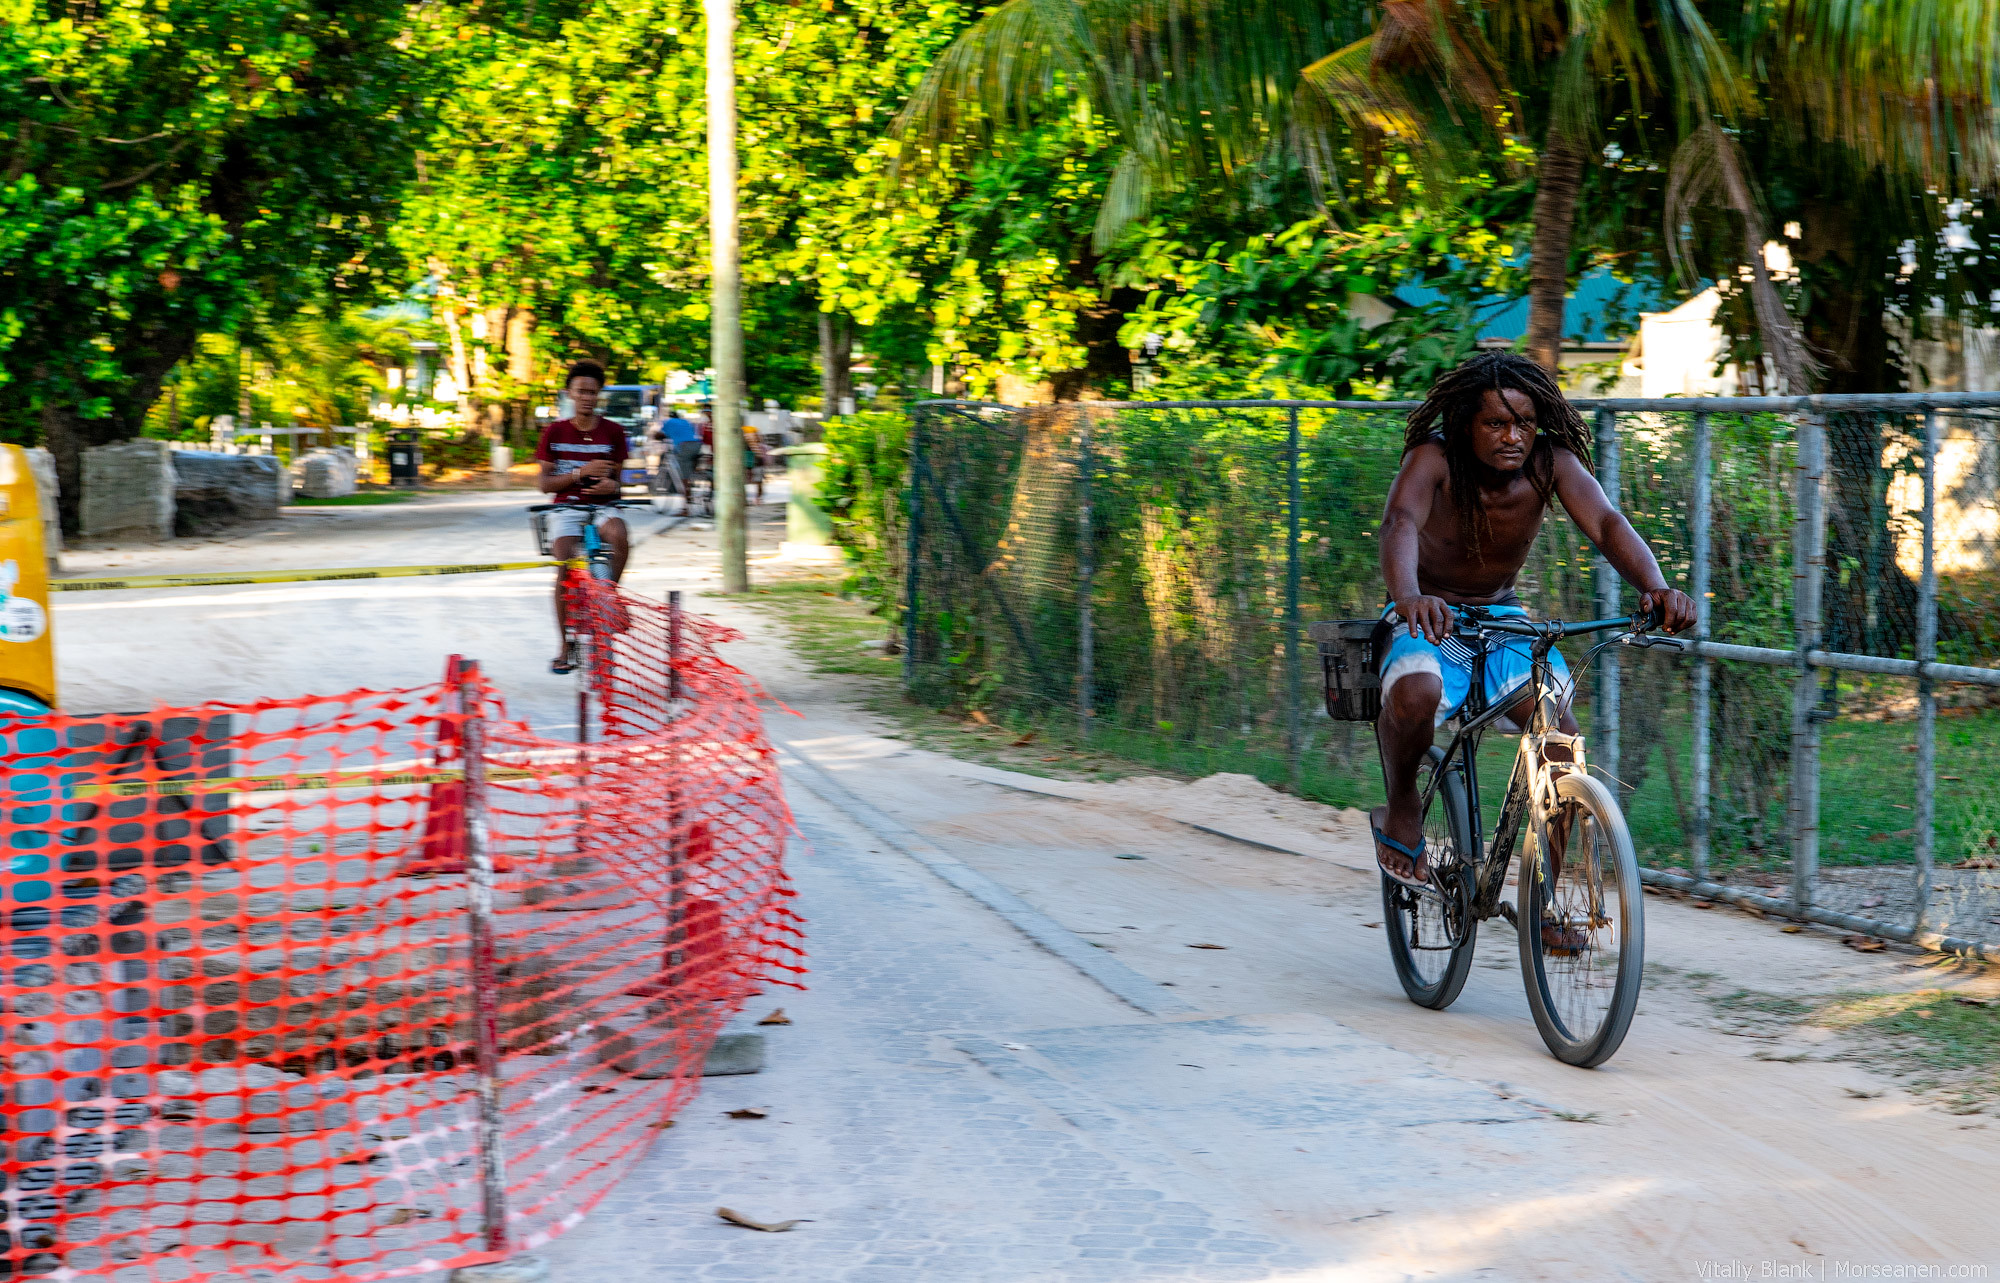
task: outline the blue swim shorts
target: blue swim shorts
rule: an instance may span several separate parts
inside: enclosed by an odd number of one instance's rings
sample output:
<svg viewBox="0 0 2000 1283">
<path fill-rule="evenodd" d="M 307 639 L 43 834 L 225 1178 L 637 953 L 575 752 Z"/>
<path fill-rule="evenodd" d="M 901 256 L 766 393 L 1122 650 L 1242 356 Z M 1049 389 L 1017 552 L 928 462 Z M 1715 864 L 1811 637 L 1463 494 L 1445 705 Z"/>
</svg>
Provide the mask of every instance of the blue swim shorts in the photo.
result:
<svg viewBox="0 0 2000 1283">
<path fill-rule="evenodd" d="M 1438 675 L 1444 689 L 1435 720 L 1439 726 L 1456 714 L 1467 700 L 1477 656 L 1471 646 L 1457 638 L 1448 636 L 1439 646 L 1411 633 L 1407 624 L 1398 622 L 1391 635 L 1391 643 L 1380 671 L 1384 699 L 1396 681 L 1415 672 Z M 1526 637 L 1493 637 L 1487 644 L 1483 694 L 1489 707 L 1530 680 L 1532 640 Z M 1560 651 L 1550 651 L 1552 672 L 1562 690 L 1561 701 L 1566 706 L 1571 696 L 1569 671 Z M 1526 611 L 1518 606 L 1494 605 L 1485 608 L 1490 615 L 1526 617 Z M 1383 618 L 1396 618 L 1393 606 L 1385 609 Z"/>
</svg>

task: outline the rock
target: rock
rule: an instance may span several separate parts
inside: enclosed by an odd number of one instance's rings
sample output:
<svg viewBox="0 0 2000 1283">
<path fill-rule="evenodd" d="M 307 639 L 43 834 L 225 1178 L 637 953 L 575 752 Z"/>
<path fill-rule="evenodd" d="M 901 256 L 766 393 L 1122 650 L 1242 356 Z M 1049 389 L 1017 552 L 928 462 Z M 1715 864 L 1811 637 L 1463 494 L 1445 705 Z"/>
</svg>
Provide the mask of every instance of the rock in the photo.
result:
<svg viewBox="0 0 2000 1283">
<path fill-rule="evenodd" d="M 332 498 L 353 495 L 357 490 L 358 462 L 349 447 L 319 447 L 308 451 L 298 465 L 303 496 L 311 498 Z"/>
<path fill-rule="evenodd" d="M 543 1258 L 530 1254 L 522 1254 L 503 1262 L 459 1268 L 450 1275 L 449 1283 L 541 1283 L 549 1278 L 549 1269 Z"/>
<path fill-rule="evenodd" d="M 83 451 L 80 504 L 81 534 L 90 539 L 154 542 L 172 538 L 175 529 L 176 471 L 167 442 L 138 438 Z"/>
<path fill-rule="evenodd" d="M 290 480 L 275 457 L 236 455 L 198 451 L 178 451 L 173 458 L 176 475 L 176 534 L 193 535 L 245 522 L 278 519 L 280 505 L 288 498 Z"/>
<path fill-rule="evenodd" d="M 765 1037 L 759 1034 L 749 1033 L 718 1036 L 708 1054 L 703 1071 L 704 1076 L 723 1076 L 753 1074 L 760 1072 L 764 1065 Z"/>
<path fill-rule="evenodd" d="M 59 507 L 60 489 L 59 479 L 53 454 L 45 448 L 33 447 L 26 450 L 31 470 L 35 480 L 41 517 L 43 522 L 45 553 L 52 569 L 58 567 L 58 556 L 63 547 Z"/>
</svg>

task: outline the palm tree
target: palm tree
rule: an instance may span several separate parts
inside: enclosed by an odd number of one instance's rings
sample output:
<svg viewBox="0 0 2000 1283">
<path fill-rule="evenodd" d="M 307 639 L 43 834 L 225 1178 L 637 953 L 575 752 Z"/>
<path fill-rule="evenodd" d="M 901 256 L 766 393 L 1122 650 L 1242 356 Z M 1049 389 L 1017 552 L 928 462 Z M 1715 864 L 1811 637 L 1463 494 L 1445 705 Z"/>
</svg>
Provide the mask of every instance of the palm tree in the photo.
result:
<svg viewBox="0 0 2000 1283">
<path fill-rule="evenodd" d="M 1530 350 L 1552 368 L 1559 353 L 1577 202 L 1604 111 L 1671 120 L 1683 132 L 1742 111 L 1747 100 L 1728 53 L 1689 2 L 1655 5 L 1636 0 L 1564 5 L 1551 0 L 1506 0 L 1481 7 L 1444 0 L 1392 0 L 1382 7 L 1316 0 L 1009 0 L 959 38 L 931 70 L 897 122 L 899 132 L 941 153 L 960 132 L 1022 124 L 1053 103 L 1081 97 L 1112 122 L 1124 148 L 1095 226 L 1100 247 L 1167 192 L 1280 160 L 1303 163 L 1324 185 L 1345 142 L 1365 157 L 1387 139 L 1418 153 L 1435 181 L 1475 164 L 1526 151 L 1535 157 Z"/>
</svg>

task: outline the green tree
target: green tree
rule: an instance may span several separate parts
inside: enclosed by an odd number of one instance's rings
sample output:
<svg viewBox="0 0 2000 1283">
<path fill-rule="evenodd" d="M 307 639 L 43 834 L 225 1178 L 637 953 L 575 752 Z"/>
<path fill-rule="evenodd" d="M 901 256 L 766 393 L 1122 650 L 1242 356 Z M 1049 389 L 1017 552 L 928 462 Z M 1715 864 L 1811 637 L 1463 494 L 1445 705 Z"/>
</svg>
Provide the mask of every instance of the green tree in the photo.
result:
<svg viewBox="0 0 2000 1283">
<path fill-rule="evenodd" d="M 397 0 L 302 7 L 271 0 L 117 0 L 55 12 L 24 0 L 0 0 L 0 110 L 12 134 L 0 187 L 0 423 L 11 440 L 43 438 L 57 456 L 66 525 L 75 526 L 82 450 L 138 434 L 170 371 L 193 353 L 202 334 L 234 329 L 254 307 L 279 320 L 314 299 L 370 291 L 378 282 L 378 249 L 407 176 L 421 105 L 409 87 L 423 82 L 418 59 L 404 48 L 426 19 Z"/>
</svg>

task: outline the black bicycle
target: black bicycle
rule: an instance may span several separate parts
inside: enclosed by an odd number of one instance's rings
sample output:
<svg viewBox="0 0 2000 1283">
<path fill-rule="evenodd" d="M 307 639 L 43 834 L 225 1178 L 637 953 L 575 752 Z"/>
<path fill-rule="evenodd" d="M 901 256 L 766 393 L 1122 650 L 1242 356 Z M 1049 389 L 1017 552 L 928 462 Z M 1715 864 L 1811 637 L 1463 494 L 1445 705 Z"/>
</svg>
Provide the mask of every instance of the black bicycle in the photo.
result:
<svg viewBox="0 0 2000 1283">
<path fill-rule="evenodd" d="M 1419 792 L 1432 883 L 1421 891 L 1382 876 L 1384 927 L 1397 976 L 1411 1002 L 1441 1011 L 1458 997 L 1470 971 L 1479 922 L 1500 915 L 1515 926 L 1530 1007 L 1539 1031 L 1553 1054 L 1568 1064 L 1594 1068 L 1616 1052 L 1628 1030 L 1639 998 L 1644 949 L 1643 896 L 1631 837 L 1613 790 L 1587 773 L 1584 738 L 1559 729 L 1564 690 L 1555 679 L 1547 657 L 1562 637 L 1619 631 L 1589 651 L 1578 675 L 1608 646 L 1677 644 L 1646 634 L 1653 621 L 1639 615 L 1577 624 L 1494 616 L 1476 607 L 1456 607 L 1455 635 L 1477 657 L 1469 701 L 1449 725 L 1458 727 L 1446 748 L 1431 748 L 1420 771 Z M 1372 721 L 1380 706 L 1379 674 L 1372 672 L 1383 634 L 1376 620 L 1312 626 L 1321 648 L 1329 712 L 1340 719 Z M 1489 848 L 1483 822 L 1477 752 L 1481 736 L 1526 696 L 1533 704 Z M 1487 705 L 1483 700 L 1485 654 L 1500 634 L 1531 638 L 1531 676 Z M 1523 850 L 1515 904 L 1501 902 L 1516 845 Z"/>
</svg>

